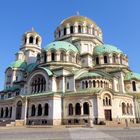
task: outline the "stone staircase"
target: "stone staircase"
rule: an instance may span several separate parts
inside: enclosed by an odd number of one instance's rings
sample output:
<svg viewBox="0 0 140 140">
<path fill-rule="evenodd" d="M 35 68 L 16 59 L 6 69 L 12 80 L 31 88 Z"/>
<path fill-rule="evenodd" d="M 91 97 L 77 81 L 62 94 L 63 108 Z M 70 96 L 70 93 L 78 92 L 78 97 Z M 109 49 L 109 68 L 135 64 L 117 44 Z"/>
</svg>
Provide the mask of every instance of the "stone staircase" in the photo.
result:
<svg viewBox="0 0 140 140">
<path fill-rule="evenodd" d="M 1 121 L 0 123 L 0 127 L 2 127 L 6 126 L 6 125 L 11 123 L 13 121 L 9 120 L 4 120 L 6 121 Z"/>
<path fill-rule="evenodd" d="M 24 126 L 24 120 L 19 120 L 11 121 L 13 120 L 10 120 L 6 121 L 0 122 L 0 126 L 5 127 L 3 126 L 10 127 L 20 127 Z"/>
</svg>

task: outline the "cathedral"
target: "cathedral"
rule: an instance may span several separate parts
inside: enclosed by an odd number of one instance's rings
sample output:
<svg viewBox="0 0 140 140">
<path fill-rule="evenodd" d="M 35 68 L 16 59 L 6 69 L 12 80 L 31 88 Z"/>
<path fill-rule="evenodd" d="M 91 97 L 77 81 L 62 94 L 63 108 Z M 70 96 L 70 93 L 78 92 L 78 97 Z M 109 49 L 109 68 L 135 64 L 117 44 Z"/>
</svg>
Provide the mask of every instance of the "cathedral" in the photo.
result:
<svg viewBox="0 0 140 140">
<path fill-rule="evenodd" d="M 41 36 L 33 29 L 24 33 L 22 38 L 22 42 L 18 52 L 16 54 L 16 59 L 9 65 L 5 71 L 5 78 L 4 89 L 0 93 L 0 122 L 10 122 L 16 125 L 61 125 L 78 124 L 83 125 L 88 124 L 90 120 L 93 124 L 101 124 L 114 123 L 123 124 L 126 120 L 130 123 L 139 123 L 140 119 L 140 74 L 132 72 L 129 67 L 128 58 L 126 54 L 115 46 L 107 44 L 103 42 L 103 34 L 101 29 L 94 21 L 87 17 L 78 15 L 75 15 L 67 18 L 60 22 L 54 33 L 54 41 L 42 48 L 41 46 L 42 40 Z"/>
</svg>

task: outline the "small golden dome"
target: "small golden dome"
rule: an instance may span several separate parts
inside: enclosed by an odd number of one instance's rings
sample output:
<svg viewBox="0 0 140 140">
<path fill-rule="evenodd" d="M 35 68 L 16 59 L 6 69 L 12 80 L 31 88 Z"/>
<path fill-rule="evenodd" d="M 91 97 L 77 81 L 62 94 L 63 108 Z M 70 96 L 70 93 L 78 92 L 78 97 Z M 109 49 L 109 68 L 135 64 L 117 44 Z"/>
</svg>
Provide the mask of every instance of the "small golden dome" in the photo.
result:
<svg viewBox="0 0 140 140">
<path fill-rule="evenodd" d="M 88 24 L 97 24 L 90 19 L 88 17 L 82 16 L 76 15 L 78 16 L 73 16 L 63 20 L 60 24 L 63 26 L 65 26 L 67 24 L 72 24 L 76 22 L 84 23 L 82 22 L 84 22 Z"/>
<path fill-rule="evenodd" d="M 40 36 L 39 33 L 38 34 L 32 26 L 32 29 L 31 30 L 24 33 L 25 36 L 28 35 Z"/>
</svg>

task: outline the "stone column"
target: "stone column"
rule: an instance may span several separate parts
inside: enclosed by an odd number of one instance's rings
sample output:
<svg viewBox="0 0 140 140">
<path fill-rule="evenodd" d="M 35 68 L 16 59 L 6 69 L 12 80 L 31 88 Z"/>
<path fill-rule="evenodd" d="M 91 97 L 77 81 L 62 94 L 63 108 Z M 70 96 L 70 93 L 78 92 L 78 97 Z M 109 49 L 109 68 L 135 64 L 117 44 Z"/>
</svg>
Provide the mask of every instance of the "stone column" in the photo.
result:
<svg viewBox="0 0 140 140">
<path fill-rule="evenodd" d="M 36 38 L 34 36 L 33 41 L 34 46 L 36 43 Z"/>
<path fill-rule="evenodd" d="M 5 118 L 6 112 L 6 108 L 4 106 L 3 108 L 3 118 Z"/>
<path fill-rule="evenodd" d="M 69 62 L 69 53 L 66 53 L 66 62 Z"/>
<path fill-rule="evenodd" d="M 54 60 L 59 61 L 60 61 L 60 52 L 58 50 L 56 53 L 56 59 Z"/>
<path fill-rule="evenodd" d="M 35 111 L 36 109 L 35 113 L 35 116 L 38 116 L 38 106 L 35 105 Z"/>
<path fill-rule="evenodd" d="M 74 33 L 78 33 L 78 24 L 77 21 L 74 25 Z"/>
<path fill-rule="evenodd" d="M 111 55 L 108 56 L 109 60 L 109 63 L 112 64 L 113 62 L 113 56 Z"/>
<path fill-rule="evenodd" d="M 15 120 L 16 118 L 16 105 L 13 105 L 12 108 L 12 113 L 11 120 Z"/>
<path fill-rule="evenodd" d="M 103 55 L 100 55 L 99 58 L 99 64 L 104 64 L 104 62 Z"/>
<path fill-rule="evenodd" d="M 62 80 L 62 91 L 64 94 L 65 90 L 65 77 L 63 75 Z"/>
<path fill-rule="evenodd" d="M 73 106 L 73 116 L 75 116 L 75 106 Z"/>
<path fill-rule="evenodd" d="M 29 37 L 27 37 L 26 45 L 27 44 L 29 44 Z"/>
<path fill-rule="evenodd" d="M 70 34 L 70 26 L 69 23 L 66 27 L 66 34 Z"/>
<path fill-rule="evenodd" d="M 42 105 L 42 115 L 40 116 L 44 116 L 44 113 L 45 109 L 44 105 L 40 104 Z"/>
<path fill-rule="evenodd" d="M 51 53 L 49 52 L 47 52 L 47 62 L 50 62 L 51 60 Z"/>
<path fill-rule="evenodd" d="M 81 109 L 81 115 L 83 116 L 84 115 L 83 110 L 83 105 L 80 105 Z"/>
<path fill-rule="evenodd" d="M 26 97 L 22 107 L 22 117 L 20 118 L 24 119 L 24 123 L 26 126 L 27 114 L 28 102 L 28 101 L 27 97 Z"/>
</svg>

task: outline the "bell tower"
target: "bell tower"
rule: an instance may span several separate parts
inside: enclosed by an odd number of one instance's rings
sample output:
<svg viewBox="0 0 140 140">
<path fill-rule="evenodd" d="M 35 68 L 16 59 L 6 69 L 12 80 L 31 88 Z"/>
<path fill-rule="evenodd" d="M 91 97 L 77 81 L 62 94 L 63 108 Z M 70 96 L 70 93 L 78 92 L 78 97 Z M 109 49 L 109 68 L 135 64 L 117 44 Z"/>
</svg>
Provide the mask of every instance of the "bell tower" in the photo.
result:
<svg viewBox="0 0 140 140">
<path fill-rule="evenodd" d="M 41 45 L 42 41 L 41 37 L 34 29 L 33 27 L 31 30 L 32 31 L 25 32 L 22 39 L 22 43 L 21 45 L 20 52 L 23 52 L 24 56 L 24 60 L 28 63 L 26 64 L 35 63 L 37 59 L 37 57 L 41 52 Z"/>
</svg>

